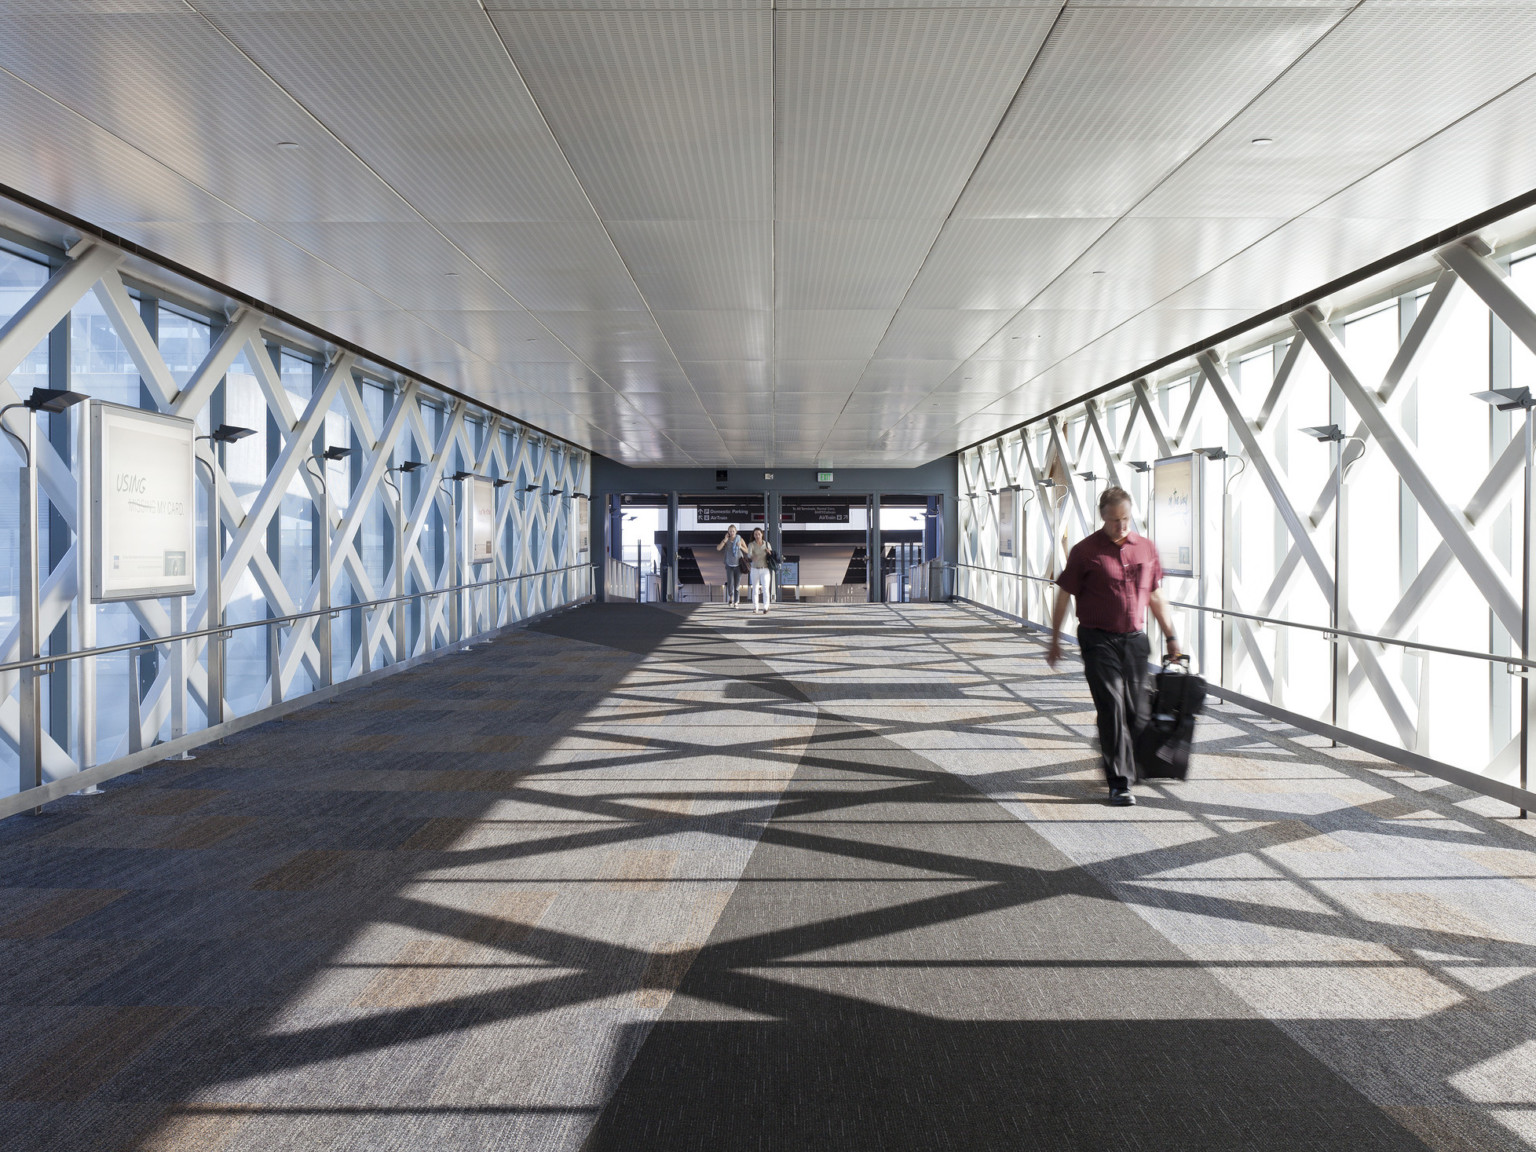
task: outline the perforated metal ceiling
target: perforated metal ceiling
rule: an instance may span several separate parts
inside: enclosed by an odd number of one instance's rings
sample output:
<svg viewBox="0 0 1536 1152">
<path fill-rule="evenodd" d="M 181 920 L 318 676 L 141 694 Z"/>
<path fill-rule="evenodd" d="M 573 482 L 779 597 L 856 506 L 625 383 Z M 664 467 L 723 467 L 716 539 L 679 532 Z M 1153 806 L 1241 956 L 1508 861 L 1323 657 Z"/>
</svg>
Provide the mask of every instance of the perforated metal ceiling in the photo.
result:
<svg viewBox="0 0 1536 1152">
<path fill-rule="evenodd" d="M 947 453 L 1536 185 L 1536 4 L 1477 0 L 1038 0 L 1013 3 L 964 0 L 446 0 L 0 0 L 0 180 L 458 389 L 613 457 L 636 464 L 903 465 Z"/>
</svg>

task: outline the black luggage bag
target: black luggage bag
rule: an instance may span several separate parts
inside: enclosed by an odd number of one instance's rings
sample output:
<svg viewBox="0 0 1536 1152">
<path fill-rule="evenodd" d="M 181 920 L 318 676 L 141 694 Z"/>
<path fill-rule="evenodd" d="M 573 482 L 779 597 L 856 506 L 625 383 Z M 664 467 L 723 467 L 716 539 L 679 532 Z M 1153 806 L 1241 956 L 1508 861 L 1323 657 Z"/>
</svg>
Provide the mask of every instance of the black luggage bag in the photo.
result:
<svg viewBox="0 0 1536 1152">
<path fill-rule="evenodd" d="M 1206 695 L 1206 683 L 1203 678 L 1190 672 L 1188 656 L 1164 657 L 1161 670 L 1154 676 L 1149 723 L 1136 741 L 1136 759 L 1139 773 L 1144 778 L 1184 779 L 1187 775 L 1196 715 L 1202 710 Z"/>
</svg>

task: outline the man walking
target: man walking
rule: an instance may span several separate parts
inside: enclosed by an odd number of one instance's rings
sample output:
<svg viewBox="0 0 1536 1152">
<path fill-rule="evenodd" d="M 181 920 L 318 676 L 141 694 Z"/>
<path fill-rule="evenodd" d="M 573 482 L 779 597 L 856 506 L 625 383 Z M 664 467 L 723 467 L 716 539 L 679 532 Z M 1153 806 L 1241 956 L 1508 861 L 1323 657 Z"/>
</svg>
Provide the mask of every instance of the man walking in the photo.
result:
<svg viewBox="0 0 1536 1152">
<path fill-rule="evenodd" d="M 739 605 L 739 563 L 744 553 L 744 544 L 738 534 L 736 524 L 731 524 L 716 548 L 717 552 L 723 552 L 725 593 L 726 602 L 732 609 Z"/>
<path fill-rule="evenodd" d="M 1103 528 L 1077 543 L 1058 579 L 1047 662 L 1054 669 L 1061 656 L 1060 632 L 1070 597 L 1076 597 L 1080 653 L 1095 708 L 1103 765 L 1113 806 L 1129 806 L 1135 803 L 1131 788 L 1137 775 L 1134 757 L 1134 739 L 1148 723 L 1147 685 L 1151 644 L 1143 630 L 1145 611 L 1149 608 L 1164 632 L 1170 657 L 1180 654 L 1161 588 L 1162 572 L 1154 543 L 1131 531 L 1132 504 L 1129 494 L 1120 487 L 1109 487 L 1098 500 Z"/>
</svg>

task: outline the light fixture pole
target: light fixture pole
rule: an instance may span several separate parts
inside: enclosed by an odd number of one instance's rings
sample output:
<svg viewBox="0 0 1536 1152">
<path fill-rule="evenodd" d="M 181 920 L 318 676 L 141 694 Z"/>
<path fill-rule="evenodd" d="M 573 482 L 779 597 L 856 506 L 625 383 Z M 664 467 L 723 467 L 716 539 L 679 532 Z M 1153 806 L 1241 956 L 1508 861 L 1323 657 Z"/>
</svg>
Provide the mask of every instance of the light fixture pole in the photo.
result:
<svg viewBox="0 0 1536 1152">
<path fill-rule="evenodd" d="M 468 500 L 455 500 L 452 491 L 447 490 L 451 525 L 450 532 L 451 571 L 449 587 L 453 588 L 467 582 L 472 570 L 463 554 L 469 542 L 470 532 L 459 523 L 461 517 L 472 517 L 473 513 Z M 450 642 L 462 641 L 465 636 L 465 608 L 472 617 L 471 593 L 462 588 L 450 594 Z M 472 477 L 473 473 L 461 469 L 450 478 L 450 482 L 461 485 L 459 491 L 463 492 L 463 482 Z"/>
<path fill-rule="evenodd" d="M 317 477 L 320 489 L 320 528 L 315 545 L 319 555 L 319 581 L 317 642 L 320 655 L 321 686 L 329 686 L 333 681 L 332 597 L 330 559 L 330 537 L 332 528 L 330 516 L 330 502 L 325 463 L 346 459 L 351 453 L 351 448 L 327 447 L 320 453 L 312 455 L 306 462 L 306 470 L 310 462 L 319 462 L 318 472 L 310 470 L 310 475 Z M 272 676 L 277 677 L 280 670 L 274 667 Z"/>
<path fill-rule="evenodd" d="M 1220 446 L 1193 450 L 1210 461 L 1237 460 L 1242 467 L 1230 475 L 1223 474 L 1221 542 L 1221 607 L 1222 611 L 1220 665 L 1221 683 L 1231 688 L 1231 657 L 1234 646 L 1234 638 L 1228 613 L 1232 608 L 1232 601 L 1229 541 L 1233 523 L 1230 490 L 1231 484 L 1247 465 L 1242 456 L 1233 456 Z M 1204 667 L 1204 652 L 1200 657 Z M 1202 628 L 1201 639 L 1203 644 L 1204 633 Z"/>
<path fill-rule="evenodd" d="M 1536 399 L 1529 388 L 1510 388 L 1478 392 L 1472 394 L 1500 411 L 1523 410 L 1525 415 L 1523 431 L 1523 460 L 1522 551 L 1520 651 L 1522 661 L 1529 661 L 1531 654 L 1531 581 L 1532 577 L 1531 548 L 1531 531 L 1533 488 L 1533 409 L 1536 405 Z M 1521 715 L 1519 739 L 1519 786 L 1523 790 L 1528 788 L 1531 731 L 1530 716 L 1531 699 L 1529 667 L 1521 665 Z M 1527 809 L 1520 807 L 1520 819 L 1527 819 Z"/>
<path fill-rule="evenodd" d="M 499 626 L 506 615 L 503 611 L 504 596 L 511 596 L 511 586 L 502 584 L 499 580 L 500 574 L 499 570 L 503 565 L 505 558 L 503 546 L 505 539 L 505 522 L 500 509 L 496 509 L 495 523 L 498 527 L 494 550 L 496 558 L 493 562 L 493 574 L 499 581 L 491 587 L 490 594 L 493 616 L 493 626 Z M 497 492 L 514 482 L 508 477 L 493 480 L 493 487 Z"/>
<path fill-rule="evenodd" d="M 1330 723 L 1338 729 L 1348 725 L 1348 645 L 1336 630 L 1342 627 L 1345 589 L 1347 578 L 1347 555 L 1344 545 L 1346 530 L 1346 509 L 1344 488 L 1345 470 L 1344 446 L 1346 441 L 1355 438 L 1347 436 L 1338 424 L 1306 427 L 1300 430 L 1318 441 L 1333 444 L 1334 481 L 1333 585 L 1330 610 L 1332 634 L 1330 638 L 1333 654 L 1330 693 Z M 1338 746 L 1337 740 L 1332 740 L 1332 746 Z"/>
<path fill-rule="evenodd" d="M 206 721 L 209 728 L 223 722 L 225 653 L 223 635 L 219 630 L 224 623 L 221 585 L 222 539 L 216 471 L 213 461 L 194 455 L 194 459 L 208 470 L 208 502 L 206 522 L 206 572 L 205 615 L 207 628 L 211 629 L 207 642 L 206 703 Z M 221 424 L 211 433 L 196 439 L 209 441 L 211 445 L 232 443 L 256 433 L 253 429 Z"/>
<path fill-rule="evenodd" d="M 23 454 L 23 465 L 18 474 L 20 544 L 18 594 L 20 660 L 29 661 L 41 659 L 42 628 L 40 598 L 38 510 L 37 421 L 38 412 L 59 413 L 89 397 L 65 390 L 36 388 L 25 401 L 0 407 L 0 428 L 16 442 Z M 42 784 L 41 667 L 34 665 L 19 670 L 19 768 L 18 791 L 25 792 Z M 3 423 L 4 415 L 17 408 L 25 412 L 23 433 L 19 436 Z M 32 809 L 33 814 L 41 814 L 40 804 Z M 129 692 L 137 692 L 138 685 L 130 684 Z"/>
<path fill-rule="evenodd" d="M 391 478 L 393 473 L 408 475 L 425 466 L 422 461 L 408 460 L 385 471 L 385 480 L 396 496 L 396 529 L 394 545 L 393 620 L 395 658 L 397 663 L 407 659 L 405 598 L 405 542 L 407 530 L 404 514 L 403 493 L 395 480 Z"/>
</svg>

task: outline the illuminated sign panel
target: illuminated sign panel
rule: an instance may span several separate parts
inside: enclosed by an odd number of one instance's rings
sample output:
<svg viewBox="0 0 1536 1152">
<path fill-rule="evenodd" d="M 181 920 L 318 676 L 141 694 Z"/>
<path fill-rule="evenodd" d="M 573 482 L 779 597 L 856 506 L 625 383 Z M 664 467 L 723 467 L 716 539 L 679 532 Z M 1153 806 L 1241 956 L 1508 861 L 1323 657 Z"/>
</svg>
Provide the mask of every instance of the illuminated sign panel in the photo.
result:
<svg viewBox="0 0 1536 1152">
<path fill-rule="evenodd" d="M 189 420 L 98 401 L 91 402 L 93 564 L 91 598 L 98 602 L 192 595 L 196 589 L 192 570 L 196 555 L 195 424 Z"/>
<path fill-rule="evenodd" d="M 1153 468 L 1151 531 L 1165 575 L 1187 577 L 1198 576 L 1201 559 L 1199 554 L 1201 509 L 1200 500 L 1201 457 L 1190 453 L 1157 460 Z"/>
</svg>

